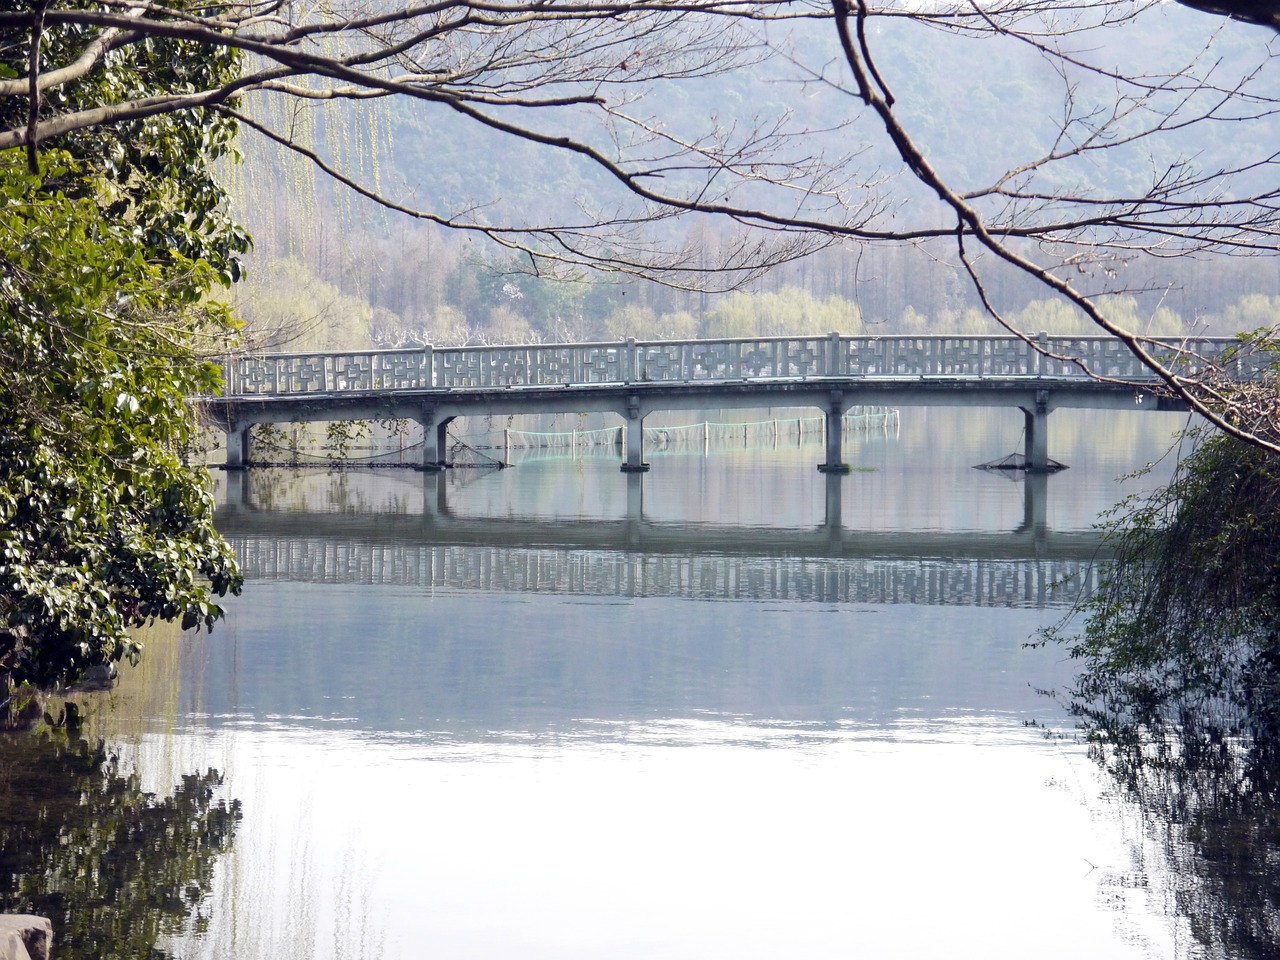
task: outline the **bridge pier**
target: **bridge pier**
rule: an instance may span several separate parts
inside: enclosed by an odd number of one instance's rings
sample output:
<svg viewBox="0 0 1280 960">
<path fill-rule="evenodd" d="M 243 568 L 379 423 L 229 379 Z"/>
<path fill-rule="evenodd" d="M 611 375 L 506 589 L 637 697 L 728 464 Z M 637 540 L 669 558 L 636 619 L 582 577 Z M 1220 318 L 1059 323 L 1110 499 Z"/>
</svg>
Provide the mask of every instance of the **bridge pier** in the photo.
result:
<svg viewBox="0 0 1280 960">
<path fill-rule="evenodd" d="M 639 397 L 632 394 L 628 399 L 626 413 L 626 457 L 620 469 L 626 473 L 638 473 L 647 472 L 651 466 L 643 461 L 643 423 L 644 417 L 641 412 Z"/>
<path fill-rule="evenodd" d="M 450 417 L 441 418 L 440 422 L 436 423 L 435 410 L 426 408 L 416 419 L 423 429 L 423 446 L 422 457 L 419 469 L 431 472 L 441 470 L 446 466 L 444 452 L 447 448 L 447 428 L 454 418 Z"/>
<path fill-rule="evenodd" d="M 826 461 L 818 466 L 818 471 L 833 474 L 848 474 L 852 468 L 842 460 L 843 418 L 845 410 L 844 391 L 832 390 L 829 396 L 829 403 L 826 413 L 825 437 L 826 441 Z"/>
<path fill-rule="evenodd" d="M 235 423 L 225 430 L 226 448 L 225 469 L 230 471 L 246 470 L 249 459 L 251 425 Z"/>
<path fill-rule="evenodd" d="M 445 417 L 435 426 L 436 448 L 437 456 L 436 465 L 439 470 L 447 467 L 448 443 L 448 427 L 453 421 L 455 417 Z"/>
<path fill-rule="evenodd" d="M 1024 451 L 1027 473 L 1043 473 L 1049 471 L 1047 419 L 1049 415 L 1048 392 L 1044 390 L 1037 390 L 1034 408 L 1021 407 L 1025 418 Z"/>
</svg>

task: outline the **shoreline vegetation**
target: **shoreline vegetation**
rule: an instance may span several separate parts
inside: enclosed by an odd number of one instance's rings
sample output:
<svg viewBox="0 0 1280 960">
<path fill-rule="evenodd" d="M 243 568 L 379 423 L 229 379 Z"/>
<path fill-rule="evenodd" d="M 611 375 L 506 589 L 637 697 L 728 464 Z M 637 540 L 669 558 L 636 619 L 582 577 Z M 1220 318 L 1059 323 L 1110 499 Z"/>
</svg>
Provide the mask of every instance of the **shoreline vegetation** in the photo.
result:
<svg viewBox="0 0 1280 960">
<path fill-rule="evenodd" d="M 1074 686 L 1057 697 L 1075 719 L 1095 761 L 1113 776 L 1124 797 L 1132 801 L 1178 877 L 1176 896 L 1200 943 L 1241 959 L 1273 957 L 1280 929 L 1280 455 L 1198 427 L 1190 432 L 1174 478 L 1151 495 L 1120 504 L 1101 524 L 1116 554 L 1096 593 L 1082 605 L 1083 628 L 1050 630 L 1043 638 L 1061 643 L 1081 667 Z"/>
</svg>

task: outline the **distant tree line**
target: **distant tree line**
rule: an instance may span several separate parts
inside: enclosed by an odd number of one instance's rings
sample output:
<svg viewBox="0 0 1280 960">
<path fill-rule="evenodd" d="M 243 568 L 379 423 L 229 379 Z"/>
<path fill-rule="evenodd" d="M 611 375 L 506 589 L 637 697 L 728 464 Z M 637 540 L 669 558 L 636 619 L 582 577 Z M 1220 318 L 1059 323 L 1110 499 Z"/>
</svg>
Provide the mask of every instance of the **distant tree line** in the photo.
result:
<svg viewBox="0 0 1280 960">
<path fill-rule="evenodd" d="M 959 270 L 911 246 L 856 250 L 831 249 L 778 269 L 745 289 L 715 295 L 633 279 L 538 277 L 518 257 L 493 257 L 466 240 L 429 226 L 396 224 L 394 230 L 363 232 L 358 239 L 321 250 L 265 246 L 251 263 L 248 280 L 235 288 L 235 309 L 246 322 L 247 347 L 264 350 L 339 349 L 427 342 L 440 345 L 640 339 L 673 339 L 827 334 L 990 334 L 999 332 Z M 1260 270 L 1258 260 L 1201 262 L 1181 262 L 1179 279 L 1139 273 L 1145 266 L 1118 264 L 1115 269 L 1132 271 L 1135 292 L 1104 297 L 1110 313 L 1127 327 L 1149 336 L 1224 335 L 1269 325 L 1280 312 L 1280 271 Z M 1098 329 L 1083 313 L 1020 274 L 1008 273 L 1001 296 L 1023 306 L 1009 313 L 1023 330 L 1096 335 Z"/>
</svg>

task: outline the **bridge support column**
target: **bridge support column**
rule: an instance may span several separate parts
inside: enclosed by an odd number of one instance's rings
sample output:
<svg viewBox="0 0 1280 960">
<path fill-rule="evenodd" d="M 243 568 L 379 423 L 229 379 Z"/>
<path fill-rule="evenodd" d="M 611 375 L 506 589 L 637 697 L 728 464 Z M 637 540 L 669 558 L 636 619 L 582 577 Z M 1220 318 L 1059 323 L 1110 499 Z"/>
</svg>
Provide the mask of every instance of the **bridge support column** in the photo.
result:
<svg viewBox="0 0 1280 960">
<path fill-rule="evenodd" d="M 448 443 L 448 435 L 447 431 L 449 424 L 453 421 L 453 417 L 443 419 L 435 428 L 437 457 L 436 465 L 439 470 L 447 467 Z"/>
<path fill-rule="evenodd" d="M 648 471 L 651 466 L 643 461 L 643 417 L 640 410 L 639 397 L 633 396 L 628 399 L 626 430 L 626 458 L 621 467 L 622 471 L 628 473 L 639 473 Z"/>
<path fill-rule="evenodd" d="M 425 408 L 417 419 L 423 430 L 423 443 L 422 458 L 419 469 L 426 471 L 438 471 L 444 467 L 443 452 L 445 448 L 447 427 L 452 418 L 447 418 L 437 425 L 434 410 Z"/>
<path fill-rule="evenodd" d="M 826 413 L 825 433 L 826 437 L 826 461 L 818 466 L 819 471 L 826 473 L 845 474 L 850 472 L 850 466 L 842 461 L 842 442 L 844 403 L 843 391 L 833 390 L 830 394 L 830 403 Z"/>
<path fill-rule="evenodd" d="M 231 471 L 246 469 L 249 458 L 251 425 L 245 425 L 237 423 L 232 425 L 226 431 L 226 450 L 225 469 Z"/>
<path fill-rule="evenodd" d="M 1034 409 L 1023 408 L 1025 423 L 1025 436 L 1024 453 L 1027 471 L 1034 473 L 1048 472 L 1049 468 L 1047 423 L 1049 412 L 1047 391 L 1037 391 Z"/>
</svg>

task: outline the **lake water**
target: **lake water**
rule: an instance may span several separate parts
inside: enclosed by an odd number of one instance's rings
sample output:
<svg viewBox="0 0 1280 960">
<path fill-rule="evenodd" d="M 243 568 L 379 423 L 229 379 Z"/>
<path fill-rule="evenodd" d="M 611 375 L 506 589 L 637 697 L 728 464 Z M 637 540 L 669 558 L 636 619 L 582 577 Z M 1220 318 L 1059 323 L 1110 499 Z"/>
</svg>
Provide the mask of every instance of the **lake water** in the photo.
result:
<svg viewBox="0 0 1280 960">
<path fill-rule="evenodd" d="M 1062 620 L 1078 584 L 1089 582 L 1098 512 L 1155 479 L 1115 480 L 1165 452 L 1176 416 L 1055 413 L 1049 453 L 1072 468 L 1031 484 L 971 467 L 1016 450 L 1021 416 L 911 410 L 891 432 L 873 431 L 847 441 L 857 472 L 832 480 L 817 473 L 817 443 L 653 452 L 644 478 L 624 476 L 610 455 L 529 457 L 505 471 L 217 474 L 218 524 L 239 551 L 249 580 L 212 636 L 175 638 L 156 631 L 142 663 L 111 692 L 86 699 L 88 737 L 101 739 L 141 790 L 164 797 L 194 772 L 220 771 L 213 800 L 238 801 L 241 818 L 221 846 L 206 837 L 207 869 L 157 941 L 174 958 L 536 958 L 1159 957 L 1199 957 L 1160 831 L 1089 756 L 1051 690 L 1070 682 L 1074 667 L 1056 647 L 1027 647 L 1037 630 Z"/>
</svg>

